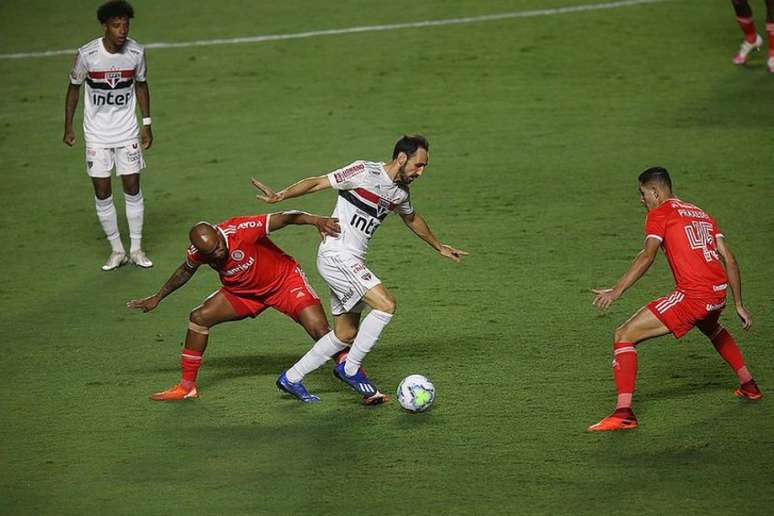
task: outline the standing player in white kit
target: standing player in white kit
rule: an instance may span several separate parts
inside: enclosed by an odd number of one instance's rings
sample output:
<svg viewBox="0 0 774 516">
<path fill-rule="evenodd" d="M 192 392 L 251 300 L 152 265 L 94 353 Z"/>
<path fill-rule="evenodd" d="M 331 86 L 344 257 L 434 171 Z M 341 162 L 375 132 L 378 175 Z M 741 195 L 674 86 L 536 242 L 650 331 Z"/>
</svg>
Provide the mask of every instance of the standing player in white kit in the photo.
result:
<svg viewBox="0 0 774 516">
<path fill-rule="evenodd" d="M 94 187 L 97 216 L 113 251 L 102 268 L 106 271 L 113 270 L 130 261 L 139 267 L 147 268 L 153 265 L 141 248 L 144 206 L 139 173 L 145 166 L 142 151 L 150 148 L 153 138 L 151 130 L 150 99 L 147 82 L 144 48 L 128 37 L 130 20 L 135 14 L 129 2 L 112 0 L 99 7 L 97 16 L 104 29 L 104 36 L 96 39 L 79 48 L 71 71 L 65 106 L 65 124 L 63 142 L 69 146 L 74 144 L 73 116 L 79 97 L 81 83 L 86 82 L 83 125 L 86 148 L 86 168 Z M 119 233 L 116 209 L 112 199 L 111 174 L 113 167 L 122 180 L 131 245 L 128 258 Z M 141 146 L 138 140 L 138 127 L 135 112 L 135 92 L 142 113 Z"/>
<path fill-rule="evenodd" d="M 317 260 L 318 270 L 330 288 L 334 330 L 315 343 L 312 349 L 287 371 L 281 374 L 277 382 L 283 390 L 292 394 L 305 375 L 315 370 L 336 354 L 351 346 L 347 357 L 334 368 L 334 375 L 362 395 L 365 404 L 379 404 L 387 399 L 368 378 L 360 366 L 365 356 L 375 345 L 381 333 L 396 312 L 396 301 L 377 276 L 365 264 L 368 242 L 376 230 L 390 212 L 396 211 L 411 230 L 443 256 L 457 262 L 468 253 L 442 243 L 434 236 L 424 219 L 415 212 L 411 203 L 408 186 L 423 173 L 429 158 L 429 143 L 422 135 L 403 136 L 395 145 L 391 162 L 358 161 L 327 174 L 302 180 L 276 193 L 255 178 L 252 183 L 263 193 L 257 197 L 270 204 L 329 188 L 338 189 L 338 200 L 332 216 L 340 221 L 341 233 L 337 238 L 326 237 L 320 245 Z M 363 306 L 367 305 L 372 309 L 359 325 Z M 314 396 L 304 398 L 297 396 L 304 402 L 320 401 Z"/>
</svg>

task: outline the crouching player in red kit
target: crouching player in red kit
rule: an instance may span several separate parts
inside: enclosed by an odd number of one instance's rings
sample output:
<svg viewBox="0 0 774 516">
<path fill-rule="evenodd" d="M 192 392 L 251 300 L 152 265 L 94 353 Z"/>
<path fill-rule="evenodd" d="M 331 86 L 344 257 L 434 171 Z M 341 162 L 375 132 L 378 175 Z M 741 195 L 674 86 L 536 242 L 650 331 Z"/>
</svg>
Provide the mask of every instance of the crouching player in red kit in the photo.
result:
<svg viewBox="0 0 774 516">
<path fill-rule="evenodd" d="M 646 305 L 615 331 L 613 350 L 614 357 L 613 370 L 617 393 L 617 405 L 614 413 L 589 427 L 589 431 L 603 431 L 635 428 L 638 424 L 631 407 L 637 369 L 637 343 L 670 333 L 679 339 L 695 326 L 710 340 L 720 355 L 731 367 L 739 378 L 740 386 L 736 391 L 737 397 L 755 400 L 762 398 L 762 394 L 747 368 L 733 336 L 717 322 L 726 302 L 726 291 L 729 287 L 733 294 L 737 314 L 745 331 L 752 325 L 751 317 L 742 300 L 740 272 L 734 257 L 714 219 L 698 207 L 673 197 L 670 175 L 663 167 L 653 167 L 639 175 L 639 188 L 641 199 L 647 210 L 644 247 L 626 273 L 612 289 L 593 289 L 596 296 L 593 303 L 604 311 L 646 272 L 656 257 L 659 247 L 663 248 L 676 283 L 676 289 L 671 293 Z"/>
<path fill-rule="evenodd" d="M 316 226 L 322 236 L 338 236 L 340 228 L 336 219 L 321 217 L 300 212 L 284 212 L 262 215 L 232 218 L 215 226 L 205 222 L 194 225 L 189 234 L 191 245 L 188 249 L 187 257 L 157 293 L 147 298 L 129 301 L 127 306 L 148 312 L 156 308 L 162 299 L 186 283 L 204 263 L 219 273 L 222 287 L 191 312 L 184 347 L 181 354 L 182 380 L 169 389 L 152 395 L 150 399 L 164 401 L 198 397 L 196 378 L 208 340 L 210 328 L 223 322 L 255 317 L 269 306 L 287 315 L 303 326 L 313 340 L 318 341 L 331 332 L 318 297 L 311 287 L 298 263 L 269 240 L 268 235 L 290 224 Z M 309 394 L 301 382 L 277 386 L 305 402 L 320 401 L 317 397 Z"/>
</svg>

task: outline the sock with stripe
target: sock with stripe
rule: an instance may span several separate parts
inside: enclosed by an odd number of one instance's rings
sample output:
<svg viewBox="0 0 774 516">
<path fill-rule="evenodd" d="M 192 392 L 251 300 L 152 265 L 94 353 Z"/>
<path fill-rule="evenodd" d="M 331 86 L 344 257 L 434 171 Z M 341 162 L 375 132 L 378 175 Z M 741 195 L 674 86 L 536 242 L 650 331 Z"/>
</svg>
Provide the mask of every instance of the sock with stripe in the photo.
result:
<svg viewBox="0 0 774 516">
<path fill-rule="evenodd" d="M 368 352 L 374 347 L 379 338 L 381 333 L 390 321 L 393 315 L 389 313 L 377 310 L 371 310 L 361 324 L 354 342 L 348 355 L 345 364 L 344 370 L 346 375 L 351 376 L 356 374 Z"/>
<path fill-rule="evenodd" d="M 196 378 L 201 365 L 203 352 L 184 348 L 181 353 L 181 371 L 182 375 L 180 383 L 181 386 L 189 390 L 196 386 Z"/>
<path fill-rule="evenodd" d="M 333 331 L 331 331 L 316 342 L 312 348 L 297 362 L 285 373 L 290 382 L 296 383 L 302 380 L 305 375 L 317 369 L 321 366 L 337 353 L 348 346 L 339 340 L 335 335 Z"/>
<path fill-rule="evenodd" d="M 742 354 L 735 340 L 724 327 L 711 340 L 716 350 L 737 375 L 740 384 L 744 384 L 752 380 L 752 376 L 747 368 Z"/>
<path fill-rule="evenodd" d="M 617 342 L 613 344 L 614 358 L 612 365 L 617 394 L 617 400 L 615 413 L 618 415 L 626 415 L 631 413 L 632 399 L 635 386 L 638 363 L 637 362 L 637 351 L 634 343 L 628 342 Z"/>
<path fill-rule="evenodd" d="M 113 252 L 125 253 L 120 237 L 117 220 L 117 213 L 113 201 L 113 197 L 110 196 L 105 199 L 100 199 L 95 196 L 95 206 L 98 219 L 109 242 Z"/>
<path fill-rule="evenodd" d="M 755 43 L 757 35 L 754 22 L 752 17 L 737 16 L 736 19 L 738 24 L 742 30 L 745 36 L 745 40 L 749 43 Z"/>
<path fill-rule="evenodd" d="M 774 21 L 770 21 L 772 22 L 767 22 L 766 26 L 766 30 L 768 37 L 768 42 L 769 54 L 768 54 L 770 58 L 774 58 Z"/>
</svg>

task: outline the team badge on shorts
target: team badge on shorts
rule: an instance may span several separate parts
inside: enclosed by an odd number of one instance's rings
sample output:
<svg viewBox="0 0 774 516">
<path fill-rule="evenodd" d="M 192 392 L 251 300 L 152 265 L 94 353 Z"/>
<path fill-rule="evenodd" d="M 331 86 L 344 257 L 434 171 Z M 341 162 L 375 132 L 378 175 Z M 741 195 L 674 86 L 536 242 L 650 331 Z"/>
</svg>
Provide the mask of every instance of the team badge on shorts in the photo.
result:
<svg viewBox="0 0 774 516">
<path fill-rule="evenodd" d="M 244 253 L 240 250 L 236 250 L 231 253 L 231 258 L 235 261 L 239 261 L 243 260 L 244 256 Z"/>
<path fill-rule="evenodd" d="M 90 170 L 93 166 L 93 161 L 87 161 L 87 165 Z"/>
</svg>

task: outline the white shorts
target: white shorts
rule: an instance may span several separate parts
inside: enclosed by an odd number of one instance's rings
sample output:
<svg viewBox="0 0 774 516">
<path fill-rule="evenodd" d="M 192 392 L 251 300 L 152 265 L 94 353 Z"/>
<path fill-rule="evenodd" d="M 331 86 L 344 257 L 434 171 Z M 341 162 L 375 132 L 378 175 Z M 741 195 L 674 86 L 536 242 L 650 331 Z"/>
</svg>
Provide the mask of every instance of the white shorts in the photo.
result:
<svg viewBox="0 0 774 516">
<path fill-rule="evenodd" d="M 114 167 L 116 171 L 116 175 L 126 175 L 138 173 L 146 166 L 142 154 L 142 149 L 139 143 L 133 143 L 126 146 L 111 148 L 106 148 L 86 146 L 86 161 L 87 173 L 90 177 L 101 178 L 109 178 Z"/>
<path fill-rule="evenodd" d="M 352 312 L 361 313 L 365 305 L 361 301 L 366 291 L 380 284 L 381 280 L 367 268 L 364 262 L 354 257 L 343 254 L 331 253 L 319 253 L 317 259 L 317 267 L 320 274 L 329 287 L 331 295 L 331 310 L 334 316 Z"/>
</svg>

